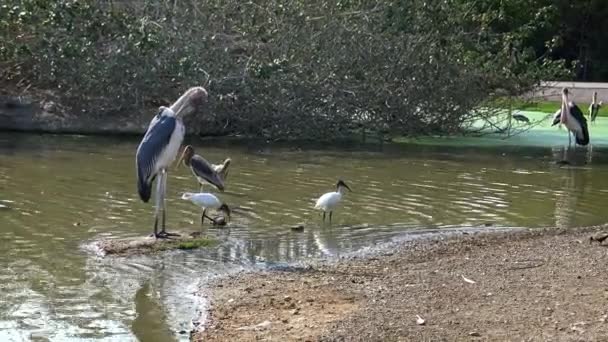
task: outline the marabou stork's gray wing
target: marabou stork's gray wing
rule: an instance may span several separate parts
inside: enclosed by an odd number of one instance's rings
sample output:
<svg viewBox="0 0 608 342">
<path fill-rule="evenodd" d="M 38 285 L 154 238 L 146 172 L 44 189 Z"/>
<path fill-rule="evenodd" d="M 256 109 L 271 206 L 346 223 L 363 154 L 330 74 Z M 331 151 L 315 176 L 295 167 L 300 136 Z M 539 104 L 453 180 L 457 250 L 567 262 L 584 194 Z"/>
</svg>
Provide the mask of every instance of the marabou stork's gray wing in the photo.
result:
<svg viewBox="0 0 608 342">
<path fill-rule="evenodd" d="M 152 121 L 146 133 L 137 150 L 136 159 L 137 183 L 139 195 L 143 202 L 148 202 L 151 196 L 151 186 L 156 174 L 153 173 L 155 165 L 162 151 L 169 143 L 176 125 L 176 119 L 171 116 L 164 116 L 159 113 Z"/>
<path fill-rule="evenodd" d="M 587 121 L 583 113 L 580 109 L 574 102 L 570 102 L 569 106 L 571 115 L 581 124 L 582 127 L 583 123 L 586 125 Z"/>
<path fill-rule="evenodd" d="M 190 159 L 190 164 L 192 171 L 194 175 L 203 179 L 216 187 L 218 190 L 223 191 L 224 189 L 224 183 L 220 175 L 215 171 L 210 163 L 205 159 L 199 155 L 195 155 Z"/>
<path fill-rule="evenodd" d="M 579 123 L 582 129 L 581 135 L 577 134 L 576 137 L 576 142 L 580 145 L 587 145 L 589 142 L 589 133 L 588 128 L 587 121 L 579 107 L 573 102 L 570 102 L 569 107 L 571 114 Z"/>
</svg>

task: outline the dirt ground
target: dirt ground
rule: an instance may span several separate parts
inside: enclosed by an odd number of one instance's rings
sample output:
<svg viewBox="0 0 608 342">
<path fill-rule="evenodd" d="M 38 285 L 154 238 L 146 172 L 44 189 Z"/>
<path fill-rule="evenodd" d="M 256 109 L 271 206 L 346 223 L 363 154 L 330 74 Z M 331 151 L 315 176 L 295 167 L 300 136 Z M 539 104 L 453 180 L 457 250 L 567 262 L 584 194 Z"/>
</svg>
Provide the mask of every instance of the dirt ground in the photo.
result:
<svg viewBox="0 0 608 342">
<path fill-rule="evenodd" d="M 331 263 L 312 263 L 306 267 L 260 273 L 241 273 L 216 281 L 208 291 L 212 304 L 208 322 L 194 333 L 193 340 L 208 341 L 504 341 L 608 341 L 608 248 L 589 238 L 603 231 L 608 232 L 608 226 L 564 231 L 555 229 L 501 233 L 478 233 L 421 240 L 402 245 L 397 250 L 363 258 L 350 258 Z"/>
</svg>

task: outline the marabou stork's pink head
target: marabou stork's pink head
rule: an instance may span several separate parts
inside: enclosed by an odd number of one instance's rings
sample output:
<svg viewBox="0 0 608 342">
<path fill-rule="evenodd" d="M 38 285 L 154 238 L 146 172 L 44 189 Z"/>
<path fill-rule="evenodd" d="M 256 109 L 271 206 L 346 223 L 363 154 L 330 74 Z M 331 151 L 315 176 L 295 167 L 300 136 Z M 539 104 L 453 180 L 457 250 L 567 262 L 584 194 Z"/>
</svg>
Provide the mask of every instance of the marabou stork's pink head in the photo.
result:
<svg viewBox="0 0 608 342">
<path fill-rule="evenodd" d="M 181 96 L 170 108 L 174 112 L 176 116 L 184 116 L 189 114 L 195 111 L 198 107 L 203 105 L 207 103 L 208 98 L 208 94 L 206 90 L 202 87 L 192 87 Z"/>
</svg>

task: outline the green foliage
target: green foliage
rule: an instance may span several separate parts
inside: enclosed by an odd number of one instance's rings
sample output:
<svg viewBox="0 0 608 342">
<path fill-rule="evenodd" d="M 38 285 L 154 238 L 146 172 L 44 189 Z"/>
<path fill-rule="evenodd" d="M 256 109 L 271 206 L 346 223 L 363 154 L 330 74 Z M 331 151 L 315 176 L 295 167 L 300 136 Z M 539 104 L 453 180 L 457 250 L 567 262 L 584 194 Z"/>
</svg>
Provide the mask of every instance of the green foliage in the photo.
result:
<svg viewBox="0 0 608 342">
<path fill-rule="evenodd" d="M 205 0 L 196 2 L 172 1 L 147 2 L 6 0 L 0 6 L 0 71 L 11 87 L 54 91 L 65 105 L 100 113 L 130 113 L 169 103 L 188 87 L 201 84 L 207 87 L 211 96 L 204 123 L 199 115 L 188 125 L 205 133 L 234 133 L 276 138 L 332 139 L 351 134 L 353 129 L 365 129 L 394 134 L 451 133 L 461 131 L 463 123 L 474 118 L 474 109 L 505 95 L 516 95 L 529 89 L 541 79 L 563 74 L 564 63 L 537 57 L 529 45 L 546 30 L 554 15 L 549 5 L 519 12 L 532 0 L 481 1 L 451 0 L 423 0 L 373 1 L 351 0 L 330 1 L 270 0 L 266 2 Z"/>
</svg>

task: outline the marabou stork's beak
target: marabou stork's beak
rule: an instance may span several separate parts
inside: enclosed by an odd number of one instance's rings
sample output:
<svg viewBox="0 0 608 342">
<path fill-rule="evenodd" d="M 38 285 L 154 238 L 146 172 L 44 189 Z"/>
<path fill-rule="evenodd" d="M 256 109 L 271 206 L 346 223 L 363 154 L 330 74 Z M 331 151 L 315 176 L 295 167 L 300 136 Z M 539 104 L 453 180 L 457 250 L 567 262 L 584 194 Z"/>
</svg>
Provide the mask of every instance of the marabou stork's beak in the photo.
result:
<svg viewBox="0 0 608 342">
<path fill-rule="evenodd" d="M 208 94 L 206 90 L 202 87 L 192 87 L 178 99 L 170 108 L 174 112 L 176 116 L 184 116 L 189 114 L 196 110 L 197 107 L 202 105 L 206 103 L 208 98 Z"/>
<path fill-rule="evenodd" d="M 175 171 L 176 170 L 180 167 L 179 166 L 183 160 L 185 156 L 187 148 L 183 148 L 185 149 L 183 150 L 181 155 L 175 167 Z"/>
</svg>

